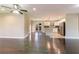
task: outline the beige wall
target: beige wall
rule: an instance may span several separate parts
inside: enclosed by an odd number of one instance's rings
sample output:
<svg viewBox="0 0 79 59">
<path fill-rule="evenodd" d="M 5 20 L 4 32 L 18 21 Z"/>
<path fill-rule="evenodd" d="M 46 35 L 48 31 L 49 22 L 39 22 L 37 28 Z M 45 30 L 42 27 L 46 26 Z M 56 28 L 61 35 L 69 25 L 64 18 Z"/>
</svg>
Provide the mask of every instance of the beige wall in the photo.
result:
<svg viewBox="0 0 79 59">
<path fill-rule="evenodd" d="M 22 15 L 18 15 L 7 13 L 3 13 L 5 14 L 0 14 L 0 37 L 14 37 L 12 38 L 17 37 L 24 37 L 24 16 Z"/>
<path fill-rule="evenodd" d="M 73 38 L 79 38 L 79 32 L 78 28 L 79 26 L 78 25 L 79 21 L 78 23 L 79 18 L 78 17 L 79 15 L 77 14 L 67 14 L 66 19 L 66 37 Z"/>
<path fill-rule="evenodd" d="M 1 13 L 0 16 L 0 37 L 4 37 L 7 38 L 5 37 L 11 38 L 9 37 L 14 38 L 24 38 L 26 34 L 27 35 L 30 31 L 31 22 L 28 14 L 20 15 L 22 14 L 17 14 L 5 13 Z"/>
<path fill-rule="evenodd" d="M 24 36 L 28 35 L 30 31 L 31 21 L 29 15 L 25 14 L 24 17 Z"/>
</svg>

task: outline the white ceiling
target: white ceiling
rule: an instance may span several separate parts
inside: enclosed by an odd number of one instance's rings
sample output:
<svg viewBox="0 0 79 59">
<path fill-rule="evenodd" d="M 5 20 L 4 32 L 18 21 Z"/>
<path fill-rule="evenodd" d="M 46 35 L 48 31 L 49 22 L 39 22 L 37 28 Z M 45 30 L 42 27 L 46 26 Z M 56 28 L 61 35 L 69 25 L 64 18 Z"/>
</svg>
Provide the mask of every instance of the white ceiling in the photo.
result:
<svg viewBox="0 0 79 59">
<path fill-rule="evenodd" d="M 76 6 L 75 4 L 20 4 L 20 5 L 22 9 L 25 9 L 28 10 L 28 12 L 33 16 L 34 19 L 50 19 L 50 20 L 55 20 L 55 19 L 58 19 L 65 16 L 66 13 L 67 14 L 67 13 L 79 13 L 79 6 Z M 12 5 L 6 5 L 6 6 L 12 7 Z M 36 11 L 33 11 L 33 8 L 36 8 Z M 5 5 L 5 4 L 4 4 Z"/>
<path fill-rule="evenodd" d="M 24 8 L 27 9 L 30 13 L 30 15 L 31 13 L 33 17 L 34 15 L 34 17 L 40 19 L 38 18 L 42 19 L 40 18 L 45 19 L 55 20 L 61 18 L 65 16 L 65 14 L 70 13 L 79 13 L 79 4 L 78 6 L 74 4 L 27 4 L 29 5 L 24 5 L 23 9 Z M 36 8 L 36 11 L 33 11 L 33 8 Z M 21 6 L 23 6 L 22 4 Z"/>
</svg>

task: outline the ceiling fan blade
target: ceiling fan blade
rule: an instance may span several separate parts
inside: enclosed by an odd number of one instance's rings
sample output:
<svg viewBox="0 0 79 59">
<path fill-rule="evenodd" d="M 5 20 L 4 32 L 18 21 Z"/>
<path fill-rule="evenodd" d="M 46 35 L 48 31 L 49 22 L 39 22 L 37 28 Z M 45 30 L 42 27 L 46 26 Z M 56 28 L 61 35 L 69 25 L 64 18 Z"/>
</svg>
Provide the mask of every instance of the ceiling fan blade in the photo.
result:
<svg viewBox="0 0 79 59">
<path fill-rule="evenodd" d="M 20 11 L 19 12 L 20 14 L 24 14 Z"/>
<path fill-rule="evenodd" d="M 13 4 L 14 9 L 19 9 L 21 7 L 17 4 Z"/>
<path fill-rule="evenodd" d="M 8 8 L 8 9 L 12 9 L 12 8 L 5 6 L 2 5 L 1 7 Z"/>
<path fill-rule="evenodd" d="M 14 8 L 9 7 L 5 6 L 2 5 L 1 7 L 7 8 L 11 10 L 10 12 L 12 13 L 15 9 L 16 10 L 21 14 L 23 14 L 23 12 L 29 12 L 27 10 L 19 9 L 21 8 L 20 5 L 16 4 L 13 4 L 13 6 Z"/>
<path fill-rule="evenodd" d="M 27 10 L 26 10 L 21 10 L 19 11 L 28 12 Z"/>
</svg>

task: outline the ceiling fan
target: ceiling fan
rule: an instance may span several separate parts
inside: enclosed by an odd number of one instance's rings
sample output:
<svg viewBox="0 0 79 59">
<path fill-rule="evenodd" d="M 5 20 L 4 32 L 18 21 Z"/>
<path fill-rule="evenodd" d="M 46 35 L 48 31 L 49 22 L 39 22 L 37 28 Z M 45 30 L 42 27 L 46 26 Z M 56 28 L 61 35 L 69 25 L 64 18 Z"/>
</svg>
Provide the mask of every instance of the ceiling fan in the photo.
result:
<svg viewBox="0 0 79 59">
<path fill-rule="evenodd" d="M 17 4 L 13 4 L 13 8 L 6 6 L 2 5 L 1 7 L 7 8 L 11 10 L 11 13 L 18 13 L 22 14 L 28 12 L 27 10 L 21 8 L 21 6 Z"/>
</svg>

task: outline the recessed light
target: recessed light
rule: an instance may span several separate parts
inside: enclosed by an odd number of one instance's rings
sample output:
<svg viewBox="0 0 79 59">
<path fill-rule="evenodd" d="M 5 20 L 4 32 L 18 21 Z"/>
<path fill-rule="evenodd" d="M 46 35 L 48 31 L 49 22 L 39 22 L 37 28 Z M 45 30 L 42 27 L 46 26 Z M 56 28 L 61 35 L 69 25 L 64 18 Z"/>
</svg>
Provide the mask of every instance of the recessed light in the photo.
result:
<svg viewBox="0 0 79 59">
<path fill-rule="evenodd" d="M 36 11 L 36 8 L 33 8 L 33 11 Z"/>
</svg>

